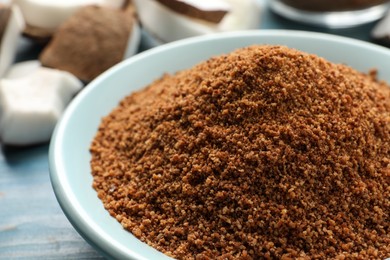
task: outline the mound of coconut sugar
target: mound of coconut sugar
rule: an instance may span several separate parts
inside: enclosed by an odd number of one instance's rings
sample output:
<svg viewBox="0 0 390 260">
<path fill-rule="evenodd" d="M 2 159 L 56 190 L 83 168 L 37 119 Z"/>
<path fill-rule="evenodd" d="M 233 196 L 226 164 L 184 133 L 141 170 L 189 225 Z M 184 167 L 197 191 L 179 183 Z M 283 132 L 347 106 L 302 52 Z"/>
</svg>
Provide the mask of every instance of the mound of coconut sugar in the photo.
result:
<svg viewBox="0 0 390 260">
<path fill-rule="evenodd" d="M 319 259 L 384 259 L 390 255 L 390 87 L 386 83 L 378 81 L 373 73 L 363 74 L 347 66 L 331 63 L 317 56 L 280 46 L 252 46 L 237 50 L 229 54 L 212 58 L 187 70 L 164 76 L 143 89 L 124 98 L 118 106 L 104 118 L 91 145 L 93 185 L 108 212 L 138 238 L 166 254 L 179 259 Z"/>
</svg>

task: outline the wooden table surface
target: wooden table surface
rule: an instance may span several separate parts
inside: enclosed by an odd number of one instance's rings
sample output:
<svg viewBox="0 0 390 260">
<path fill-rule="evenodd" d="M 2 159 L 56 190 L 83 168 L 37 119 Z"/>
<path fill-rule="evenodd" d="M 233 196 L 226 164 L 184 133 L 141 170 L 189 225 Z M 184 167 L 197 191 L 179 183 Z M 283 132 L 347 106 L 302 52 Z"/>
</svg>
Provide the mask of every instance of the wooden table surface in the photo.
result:
<svg viewBox="0 0 390 260">
<path fill-rule="evenodd" d="M 0 259 L 102 259 L 99 253 L 86 242 L 74 229 L 66 218 L 57 202 L 51 186 L 48 165 L 48 144 L 38 145 L 39 146 L 18 148 L 1 146 L 0 153 Z M 370 24 L 351 29 L 339 30 L 327 30 L 296 24 L 279 17 L 265 9 L 259 29 L 290 29 L 320 31 L 370 41 L 370 32 L 374 24 Z M 41 48 L 24 38 L 19 47 L 17 61 L 35 59 Z M 141 46 L 141 50 L 146 49 L 146 41 L 144 37 Z"/>
</svg>

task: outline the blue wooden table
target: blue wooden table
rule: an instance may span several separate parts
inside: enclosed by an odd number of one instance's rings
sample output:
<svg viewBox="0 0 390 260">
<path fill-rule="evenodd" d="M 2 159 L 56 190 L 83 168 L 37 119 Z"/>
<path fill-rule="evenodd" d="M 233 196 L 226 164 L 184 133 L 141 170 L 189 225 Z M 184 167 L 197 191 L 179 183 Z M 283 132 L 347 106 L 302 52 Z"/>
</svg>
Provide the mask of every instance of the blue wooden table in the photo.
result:
<svg viewBox="0 0 390 260">
<path fill-rule="evenodd" d="M 48 165 L 48 144 L 37 145 L 39 146 L 19 148 L 1 146 L 0 153 L 0 259 L 102 259 L 97 251 L 85 242 L 73 228 L 66 218 L 57 202 L 51 186 Z M 375 24 L 370 24 L 351 29 L 339 30 L 326 30 L 293 23 L 277 16 L 265 9 L 259 29 L 289 29 L 318 31 L 347 36 L 363 40 L 370 41 L 370 32 Z M 17 60 L 27 60 L 36 58 L 40 50 L 39 46 L 35 45 L 24 38 L 20 45 Z M 141 51 L 147 48 L 144 40 L 141 46 Z"/>
</svg>

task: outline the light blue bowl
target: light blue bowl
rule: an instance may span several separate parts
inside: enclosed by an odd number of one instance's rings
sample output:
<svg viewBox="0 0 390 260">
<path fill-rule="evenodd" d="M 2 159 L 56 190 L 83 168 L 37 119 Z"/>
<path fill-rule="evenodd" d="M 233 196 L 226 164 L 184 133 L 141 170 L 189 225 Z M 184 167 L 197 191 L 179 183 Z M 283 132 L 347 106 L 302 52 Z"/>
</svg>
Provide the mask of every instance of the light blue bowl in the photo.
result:
<svg viewBox="0 0 390 260">
<path fill-rule="evenodd" d="M 334 62 L 347 64 L 363 72 L 367 72 L 375 67 L 379 72 L 378 77 L 390 83 L 390 50 L 382 47 L 356 40 L 330 35 L 315 33 L 278 30 L 265 30 L 263 31 L 251 31 L 217 34 L 188 39 L 161 46 L 139 54 L 113 67 L 96 79 L 74 98 L 56 128 L 52 138 L 49 157 L 52 185 L 58 200 L 64 212 L 77 231 L 93 246 L 107 257 L 119 259 L 170 259 L 170 258 L 138 240 L 130 233 L 124 230 L 118 222 L 110 216 L 103 206 L 92 186 L 92 177 L 90 173 L 90 158 L 89 147 L 102 117 L 108 114 L 117 105 L 120 100 L 133 91 L 140 89 L 167 72 L 171 73 L 194 65 L 212 56 L 229 52 L 240 47 L 256 44 L 274 44 L 283 45 L 316 54 Z"/>
</svg>

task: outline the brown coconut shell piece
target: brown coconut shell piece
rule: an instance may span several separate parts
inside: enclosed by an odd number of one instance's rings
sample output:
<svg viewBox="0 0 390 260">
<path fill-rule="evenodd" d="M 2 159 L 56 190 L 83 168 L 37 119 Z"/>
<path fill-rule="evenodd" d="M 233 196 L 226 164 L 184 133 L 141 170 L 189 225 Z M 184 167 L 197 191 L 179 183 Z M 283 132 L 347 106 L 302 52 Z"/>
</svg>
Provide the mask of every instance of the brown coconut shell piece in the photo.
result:
<svg viewBox="0 0 390 260">
<path fill-rule="evenodd" d="M 39 44 L 47 44 L 53 36 L 54 32 L 53 30 L 34 26 L 29 24 L 26 24 L 26 26 L 23 32 L 23 35 L 30 39 Z M 121 8 L 121 9 L 125 10 L 125 8 L 134 8 L 131 1 L 130 0 L 126 0 Z"/>
<path fill-rule="evenodd" d="M 27 24 L 23 32 L 23 35 L 27 37 L 40 44 L 47 44 L 53 36 L 54 32 L 51 30 L 46 29 L 37 27 Z"/>
<path fill-rule="evenodd" d="M 73 74 L 85 82 L 89 82 L 103 72 L 117 63 L 123 60 L 135 18 L 130 12 L 111 8 L 94 6 L 86 6 L 78 11 L 65 22 L 57 31 L 48 45 L 43 51 L 40 56 L 40 60 L 43 66 L 50 67 L 67 71 Z"/>
<path fill-rule="evenodd" d="M 218 9 L 210 10 L 200 8 L 196 6 L 190 4 L 185 1 L 175 0 L 158 0 L 156 1 L 165 6 L 175 12 L 194 18 L 202 20 L 213 23 L 219 23 L 223 18 L 229 11 L 229 10 L 221 6 L 219 10 Z M 207 5 L 206 1 L 201 4 Z"/>
</svg>

